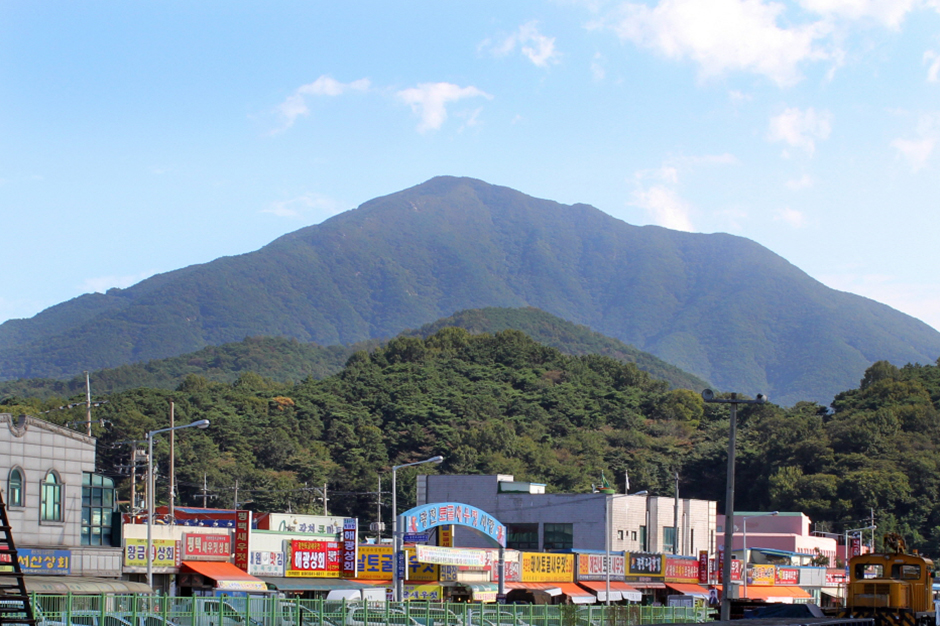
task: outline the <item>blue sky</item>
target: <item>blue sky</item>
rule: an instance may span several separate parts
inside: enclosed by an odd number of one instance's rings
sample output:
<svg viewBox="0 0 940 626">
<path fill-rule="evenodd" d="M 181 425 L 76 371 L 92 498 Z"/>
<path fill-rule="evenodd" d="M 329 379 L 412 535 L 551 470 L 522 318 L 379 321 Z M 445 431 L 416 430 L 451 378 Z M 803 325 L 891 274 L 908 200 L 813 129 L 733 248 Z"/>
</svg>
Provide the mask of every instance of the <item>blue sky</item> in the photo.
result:
<svg viewBox="0 0 940 626">
<path fill-rule="evenodd" d="M 940 0 L 708 0 L 508 2 L 86 2 L 5 1 L 0 2 L 0 207 L 4 245 L 0 289 L 0 320 L 26 317 L 83 293 L 127 286 L 153 274 L 253 250 L 288 232 L 440 174 L 470 176 L 564 203 L 585 202 L 634 225 L 651 224 L 698 232 L 728 232 L 753 239 L 833 288 L 874 298 L 940 328 L 940 281 L 936 280 L 940 226 Z"/>
</svg>

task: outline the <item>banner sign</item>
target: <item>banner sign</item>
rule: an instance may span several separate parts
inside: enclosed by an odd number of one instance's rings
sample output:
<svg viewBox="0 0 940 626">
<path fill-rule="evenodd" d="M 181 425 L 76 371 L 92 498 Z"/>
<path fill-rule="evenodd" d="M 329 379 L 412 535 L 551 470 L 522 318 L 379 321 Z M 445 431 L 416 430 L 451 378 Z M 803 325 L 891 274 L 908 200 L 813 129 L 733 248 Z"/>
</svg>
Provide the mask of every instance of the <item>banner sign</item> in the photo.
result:
<svg viewBox="0 0 940 626">
<path fill-rule="evenodd" d="M 388 545 L 360 544 L 358 548 L 357 568 L 358 568 L 357 578 L 369 580 L 392 580 L 393 562 L 392 547 Z M 409 548 L 403 551 L 407 558 L 407 565 L 404 580 L 425 581 L 435 581 L 439 580 L 438 566 L 434 564 L 422 563 L 417 560 L 414 550 Z"/>
<path fill-rule="evenodd" d="M 522 567 L 522 582 L 574 582 L 574 554 L 538 553 L 523 552 L 521 557 Z"/>
<path fill-rule="evenodd" d="M 861 542 L 860 537 L 854 536 L 850 538 L 850 547 L 849 558 L 861 555 Z"/>
<path fill-rule="evenodd" d="M 291 540 L 289 559 L 285 573 L 285 577 L 305 577 L 338 578 L 340 570 L 340 543 L 333 541 L 321 541 Z"/>
<path fill-rule="evenodd" d="M 577 576 L 577 580 L 606 580 L 607 576 L 606 559 L 606 554 L 577 554 L 578 561 Z M 617 554 L 610 555 L 611 562 L 610 575 L 610 579 L 620 581 L 624 580 L 625 568 L 625 556 Z"/>
<path fill-rule="evenodd" d="M 799 585 L 800 573 L 799 569 L 793 568 L 776 567 L 775 585 Z"/>
<path fill-rule="evenodd" d="M 432 602 L 443 602 L 442 586 L 438 585 L 415 585 L 405 584 L 403 590 L 403 600 L 414 600 Z"/>
<path fill-rule="evenodd" d="M 826 573 L 826 585 L 841 585 L 847 583 L 847 576 L 845 570 L 842 568 L 827 568 Z"/>
<path fill-rule="evenodd" d="M 272 551 L 249 551 L 249 565 L 248 573 L 255 576 L 285 577 L 285 557 L 284 552 Z"/>
<path fill-rule="evenodd" d="M 665 556 L 666 563 L 665 578 L 665 582 L 686 583 L 697 583 L 699 579 L 699 563 L 697 559 L 688 557 L 681 557 L 670 555 Z"/>
<path fill-rule="evenodd" d="M 454 529 L 452 525 L 440 526 L 438 532 L 439 541 L 438 542 L 441 547 L 454 547 Z"/>
<path fill-rule="evenodd" d="M 664 558 L 662 554 L 642 553 L 630 553 L 628 563 L 628 573 L 631 575 L 638 575 L 654 577 L 662 577 L 664 572 L 663 563 Z"/>
<path fill-rule="evenodd" d="M 459 549 L 417 545 L 416 550 L 416 559 L 422 563 L 433 563 L 445 565 L 472 567 L 482 569 L 487 565 L 487 553 L 483 550 Z"/>
<path fill-rule="evenodd" d="M 249 548 L 252 517 L 252 511 L 238 510 L 235 517 L 234 546 L 234 565 L 243 571 L 248 572 L 249 568 Z"/>
<path fill-rule="evenodd" d="M 707 550 L 700 550 L 698 559 L 699 565 L 698 583 L 703 584 L 707 584 L 709 581 L 709 554 Z"/>
<path fill-rule="evenodd" d="M 776 578 L 776 566 L 767 564 L 748 564 L 747 580 L 748 584 L 761 585 L 773 585 Z"/>
<path fill-rule="evenodd" d="M 27 574 L 70 574 L 70 564 L 71 550 L 53 550 L 21 548 L 16 551 L 22 573 Z"/>
<path fill-rule="evenodd" d="M 231 555 L 231 537 L 227 534 L 205 534 L 183 533 L 183 560 L 228 560 Z"/>
<path fill-rule="evenodd" d="M 182 559 L 179 548 L 180 541 L 165 539 L 153 539 L 151 543 L 153 564 L 153 568 L 174 568 L 179 567 Z M 126 538 L 125 542 L 124 555 L 124 567 L 129 569 L 134 568 L 141 568 L 145 570 L 147 566 L 146 549 L 147 543 L 146 539 L 138 539 Z"/>
<path fill-rule="evenodd" d="M 411 509 L 400 516 L 403 522 L 403 529 L 405 533 L 422 533 L 434 527 L 448 525 L 460 525 L 476 529 L 489 537 L 499 545 L 505 547 L 506 541 L 506 527 L 489 514 L 482 510 L 470 505 L 459 503 L 449 502 L 424 505 Z"/>
<path fill-rule="evenodd" d="M 355 578 L 357 571 L 358 524 L 358 518 L 346 518 L 344 522 L 340 552 L 342 576 L 348 578 Z"/>
</svg>

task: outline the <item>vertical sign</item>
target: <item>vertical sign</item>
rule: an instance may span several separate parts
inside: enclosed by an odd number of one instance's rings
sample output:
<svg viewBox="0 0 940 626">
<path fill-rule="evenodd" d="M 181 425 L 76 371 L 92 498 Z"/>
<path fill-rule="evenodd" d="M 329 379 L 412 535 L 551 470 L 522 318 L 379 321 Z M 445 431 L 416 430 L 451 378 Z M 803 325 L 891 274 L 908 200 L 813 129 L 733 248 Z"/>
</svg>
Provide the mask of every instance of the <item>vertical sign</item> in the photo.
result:
<svg viewBox="0 0 940 626">
<path fill-rule="evenodd" d="M 439 546 L 444 547 L 454 547 L 454 525 L 446 525 L 439 527 Z"/>
<path fill-rule="evenodd" d="M 357 518 L 344 518 L 343 534 L 340 547 L 341 557 L 341 571 L 340 576 L 348 578 L 355 578 L 357 574 L 357 546 L 358 522 Z"/>
<path fill-rule="evenodd" d="M 244 510 L 237 510 L 236 513 L 234 537 L 234 565 L 247 573 L 249 569 L 250 556 L 249 552 L 252 512 Z"/>
<path fill-rule="evenodd" d="M 718 548 L 717 571 L 717 576 L 718 584 L 724 584 L 723 576 L 724 574 L 724 546 L 721 544 Z"/>
<path fill-rule="evenodd" d="M 709 581 L 709 555 L 707 550 L 699 550 L 699 565 L 698 580 L 700 584 L 707 584 Z"/>
<path fill-rule="evenodd" d="M 851 549 L 849 558 L 861 555 L 861 545 L 859 537 L 850 537 L 850 543 Z"/>
</svg>

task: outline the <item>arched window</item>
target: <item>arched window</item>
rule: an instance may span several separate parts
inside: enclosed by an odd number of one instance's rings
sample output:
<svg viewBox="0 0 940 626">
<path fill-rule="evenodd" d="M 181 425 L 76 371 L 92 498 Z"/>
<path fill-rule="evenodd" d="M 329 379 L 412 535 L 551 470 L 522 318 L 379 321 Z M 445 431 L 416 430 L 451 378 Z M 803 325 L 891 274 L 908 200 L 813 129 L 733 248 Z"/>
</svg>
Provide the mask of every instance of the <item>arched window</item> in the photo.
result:
<svg viewBox="0 0 940 626">
<path fill-rule="evenodd" d="M 49 471 L 41 483 L 41 502 L 40 521 L 62 521 L 62 485 L 58 477 L 54 471 Z"/>
<path fill-rule="evenodd" d="M 24 483 L 22 471 L 17 468 L 13 468 L 10 472 L 8 480 L 8 506 L 23 507 L 25 502 L 24 493 Z"/>
</svg>

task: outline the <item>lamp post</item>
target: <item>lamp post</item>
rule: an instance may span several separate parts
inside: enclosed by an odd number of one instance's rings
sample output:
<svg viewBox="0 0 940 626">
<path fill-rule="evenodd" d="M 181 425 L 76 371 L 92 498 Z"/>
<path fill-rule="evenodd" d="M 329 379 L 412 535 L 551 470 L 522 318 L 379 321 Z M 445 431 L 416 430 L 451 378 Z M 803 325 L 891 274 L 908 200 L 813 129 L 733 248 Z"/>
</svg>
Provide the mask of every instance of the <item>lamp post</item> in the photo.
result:
<svg viewBox="0 0 940 626">
<path fill-rule="evenodd" d="M 764 404 L 768 398 L 762 394 L 757 394 L 756 399 L 752 400 L 739 399 L 737 393 L 730 393 L 730 398 L 716 398 L 714 392 L 710 389 L 704 389 L 701 395 L 705 403 L 730 403 L 730 419 L 728 453 L 724 539 L 724 561 L 722 571 L 723 592 L 720 613 L 720 621 L 730 621 L 730 612 L 731 554 L 733 543 L 734 492 L 735 484 L 734 470 L 735 460 L 736 418 L 738 404 Z"/>
<path fill-rule="evenodd" d="M 399 572 L 399 562 L 401 558 L 401 549 L 402 543 L 398 525 L 397 506 L 397 470 L 407 467 L 429 463 L 441 464 L 444 460 L 442 456 L 435 456 L 425 460 L 394 466 L 392 468 L 392 528 L 393 550 L 393 582 L 394 600 L 399 603 L 402 599 L 402 588 L 403 578 Z"/>
<path fill-rule="evenodd" d="M 749 562 L 747 548 L 747 520 L 755 517 L 772 516 L 778 515 L 778 510 L 773 512 L 757 514 L 743 517 L 743 573 L 743 587 L 745 600 L 747 597 L 747 589 L 748 567 Z"/>
<path fill-rule="evenodd" d="M 605 497 L 605 506 L 606 526 L 605 530 L 606 540 L 606 554 L 605 565 L 606 587 L 606 604 L 610 606 L 610 581 L 611 559 L 612 527 L 612 512 L 611 501 L 612 495 L 608 494 Z M 627 496 L 631 495 L 646 496 L 649 491 L 644 490 L 631 494 L 624 494 Z"/>
<path fill-rule="evenodd" d="M 206 429 L 210 423 L 208 419 L 198 420 L 198 421 L 183 425 L 149 431 L 146 437 L 148 441 L 148 471 L 147 494 L 148 509 L 147 520 L 147 540 L 146 544 L 147 556 L 147 583 L 148 587 L 153 588 L 153 565 L 152 542 L 152 528 L 154 512 L 154 489 L 153 466 L 153 436 L 161 433 L 178 430 L 186 428 L 195 427 L 202 429 Z"/>
</svg>

